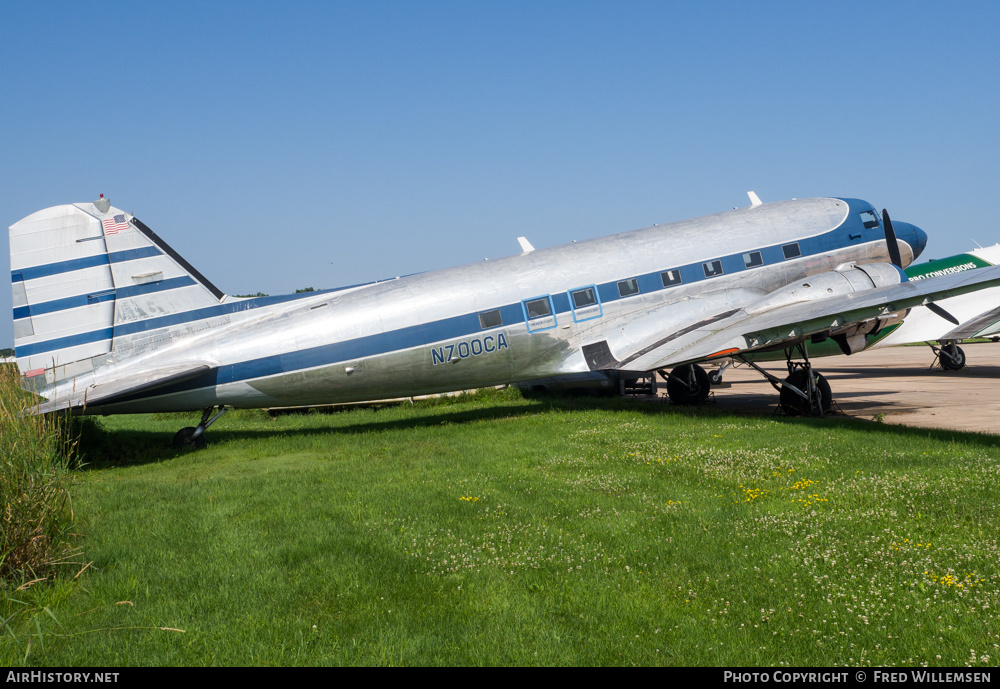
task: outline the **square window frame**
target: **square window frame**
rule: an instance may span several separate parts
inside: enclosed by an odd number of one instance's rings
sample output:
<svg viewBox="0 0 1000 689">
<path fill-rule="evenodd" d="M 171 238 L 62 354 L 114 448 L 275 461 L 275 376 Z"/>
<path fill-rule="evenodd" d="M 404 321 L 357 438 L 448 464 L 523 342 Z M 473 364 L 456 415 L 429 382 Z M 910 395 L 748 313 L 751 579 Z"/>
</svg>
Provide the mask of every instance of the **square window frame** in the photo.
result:
<svg viewBox="0 0 1000 689">
<path fill-rule="evenodd" d="M 581 322 L 594 319 L 603 316 L 603 308 L 598 289 L 596 285 L 588 285 L 567 290 L 567 294 L 569 301 L 574 322 Z M 573 297 L 573 293 L 588 289 L 592 290 L 595 298 L 595 304 L 580 308 L 583 309 L 591 309 L 597 305 L 597 313 L 593 315 L 586 315 L 583 317 L 578 317 L 577 310 Z"/>
<path fill-rule="evenodd" d="M 501 327 L 504 325 L 503 321 L 502 310 L 498 308 L 480 312 L 478 313 L 481 330 L 489 330 L 494 328 Z M 500 321 L 495 325 L 488 325 L 483 322 L 483 316 L 487 314 L 491 314 L 495 312 Z"/>
<path fill-rule="evenodd" d="M 801 257 L 802 255 L 801 249 L 798 242 L 793 242 L 782 246 L 782 250 L 785 260 L 790 260 Z M 791 249 L 794 248 L 794 254 L 789 256 L 789 249 Z"/>
<path fill-rule="evenodd" d="M 725 274 L 721 259 L 710 260 L 702 264 L 706 279 L 720 276 Z M 716 264 L 718 267 L 718 272 L 714 271 Z M 713 270 L 713 272 L 709 272 L 710 266 Z"/>
<path fill-rule="evenodd" d="M 743 258 L 744 264 L 747 269 L 759 267 L 765 265 L 761 251 L 750 251 L 742 254 Z M 747 260 L 748 256 L 751 260 Z M 757 260 L 753 260 L 755 256 Z"/>
<path fill-rule="evenodd" d="M 551 295 L 540 295 L 535 297 L 522 300 L 521 304 L 524 317 L 528 332 L 536 332 L 551 329 L 557 327 L 558 322 L 553 299 Z M 550 311 L 549 315 L 533 318 L 529 318 L 527 304 L 530 302 L 538 301 L 543 299 L 547 300 L 549 305 Z M 551 325 L 547 324 L 539 325 L 542 321 L 547 321 L 550 317 L 552 321 Z M 537 326 L 532 327 L 533 321 Z"/>
<path fill-rule="evenodd" d="M 617 281 L 617 287 L 619 295 L 622 298 L 630 297 L 641 293 L 641 289 L 638 282 L 638 276 L 626 279 L 625 280 Z M 622 285 L 630 283 L 634 283 L 635 291 L 631 291 L 627 293 L 623 293 L 622 289 Z"/>
<path fill-rule="evenodd" d="M 661 272 L 660 274 L 661 282 L 664 288 L 667 288 L 683 284 L 683 276 L 679 268 Z M 665 276 L 670 273 L 674 273 L 677 277 L 676 281 L 667 282 L 666 278 Z"/>
</svg>

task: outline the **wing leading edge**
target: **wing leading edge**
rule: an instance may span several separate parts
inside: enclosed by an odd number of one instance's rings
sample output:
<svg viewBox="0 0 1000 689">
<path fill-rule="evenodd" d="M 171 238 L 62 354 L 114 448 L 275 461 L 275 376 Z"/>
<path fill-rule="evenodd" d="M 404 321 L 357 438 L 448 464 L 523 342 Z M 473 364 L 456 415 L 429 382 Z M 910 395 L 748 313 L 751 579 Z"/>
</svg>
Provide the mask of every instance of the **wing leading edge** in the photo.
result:
<svg viewBox="0 0 1000 689">
<path fill-rule="evenodd" d="M 908 309 L 1000 284 L 1000 265 L 957 274 L 881 287 L 857 293 L 790 304 L 754 313 L 753 307 L 721 312 L 665 337 L 661 336 L 639 344 L 626 353 L 618 353 L 620 357 L 611 368 L 632 371 L 649 371 L 718 357 L 791 346 L 816 336 L 832 336 L 857 330 L 859 326 L 900 313 Z"/>
</svg>

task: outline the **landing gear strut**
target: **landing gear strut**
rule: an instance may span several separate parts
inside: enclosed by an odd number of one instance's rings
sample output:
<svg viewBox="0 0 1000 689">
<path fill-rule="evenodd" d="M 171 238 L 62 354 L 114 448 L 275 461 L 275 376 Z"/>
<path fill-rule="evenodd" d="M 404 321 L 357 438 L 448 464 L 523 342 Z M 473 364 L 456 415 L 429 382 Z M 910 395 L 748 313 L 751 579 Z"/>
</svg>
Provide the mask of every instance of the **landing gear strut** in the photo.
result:
<svg viewBox="0 0 1000 689">
<path fill-rule="evenodd" d="M 780 391 L 780 405 L 785 411 L 805 416 L 820 416 L 829 411 L 832 404 L 832 392 L 829 383 L 821 374 L 813 372 L 810 365 L 794 362 L 790 362 L 798 367 L 785 380 Z"/>
<path fill-rule="evenodd" d="M 694 364 L 675 367 L 668 375 L 664 376 L 666 379 L 668 396 L 672 403 L 682 405 L 690 405 L 703 403 L 708 399 L 710 388 L 709 376 L 703 368 Z"/>
<path fill-rule="evenodd" d="M 186 427 L 179 430 L 174 437 L 172 442 L 174 449 L 183 449 L 191 447 L 197 449 L 201 449 L 206 445 L 205 430 L 223 415 L 229 408 L 221 405 L 218 412 L 213 415 L 211 415 L 216 407 L 210 407 L 204 410 L 202 416 L 201 420 L 196 427 Z"/>
<path fill-rule="evenodd" d="M 957 341 L 949 341 L 941 342 L 942 347 L 938 348 L 930 345 L 937 357 L 937 360 L 942 369 L 955 371 L 960 370 L 966 366 L 966 359 L 964 351 L 959 347 Z"/>
<path fill-rule="evenodd" d="M 720 386 L 723 382 L 723 374 L 725 370 L 733 365 L 731 360 L 722 364 L 719 368 L 715 369 L 708 373 L 710 384 L 713 386 Z"/>
<path fill-rule="evenodd" d="M 803 343 L 794 347 L 785 349 L 786 363 L 789 374 L 783 381 L 741 356 L 740 360 L 762 374 L 780 394 L 780 406 L 787 413 L 817 417 L 829 412 L 832 405 L 832 392 L 829 383 L 822 375 L 814 371 Z M 793 361 L 792 356 L 797 348 L 803 361 Z"/>
</svg>

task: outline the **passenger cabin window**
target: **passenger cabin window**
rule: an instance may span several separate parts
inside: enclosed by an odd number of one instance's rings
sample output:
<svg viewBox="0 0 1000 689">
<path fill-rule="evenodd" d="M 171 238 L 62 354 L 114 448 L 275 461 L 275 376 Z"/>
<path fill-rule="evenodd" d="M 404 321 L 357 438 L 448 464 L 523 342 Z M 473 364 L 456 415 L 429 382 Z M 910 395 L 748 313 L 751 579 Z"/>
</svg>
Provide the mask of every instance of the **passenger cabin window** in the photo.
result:
<svg viewBox="0 0 1000 689">
<path fill-rule="evenodd" d="M 664 287 L 680 284 L 682 283 L 682 278 L 679 270 L 669 270 L 661 273 L 661 279 Z"/>
<path fill-rule="evenodd" d="M 639 287 L 636 278 L 625 280 L 617 283 L 620 296 L 625 297 L 639 293 Z"/>
<path fill-rule="evenodd" d="M 795 258 L 801 256 L 801 252 L 798 243 L 793 243 L 786 245 L 782 246 L 783 254 L 785 259 L 790 259 Z"/>
<path fill-rule="evenodd" d="M 542 318 L 551 315 L 551 308 L 549 299 L 546 297 L 525 302 L 525 306 L 528 318 L 533 319 Z"/>
<path fill-rule="evenodd" d="M 762 252 L 756 251 L 743 254 L 743 259 L 746 267 L 749 268 L 755 267 L 763 265 L 763 261 L 761 253 Z"/>
<path fill-rule="evenodd" d="M 720 259 L 702 264 L 704 271 L 706 277 L 711 277 L 721 275 L 724 273 Z"/>
<path fill-rule="evenodd" d="M 501 326 L 503 324 L 500 309 L 479 313 L 479 319 L 482 329 L 489 329 Z"/>
<path fill-rule="evenodd" d="M 529 332 L 535 332 L 540 330 L 544 330 L 556 327 L 557 323 L 553 310 L 553 304 L 550 296 L 544 296 L 528 300 L 522 302 L 527 324 L 527 328 Z"/>
<path fill-rule="evenodd" d="M 579 322 L 602 316 L 602 308 L 599 301 L 596 286 L 592 286 L 569 291 L 571 302 L 574 321 Z"/>
<path fill-rule="evenodd" d="M 596 295 L 593 287 L 572 291 L 571 294 L 573 300 L 574 308 L 579 309 L 594 305 L 597 303 Z"/>
<path fill-rule="evenodd" d="M 878 217 L 874 211 L 869 210 L 860 213 L 864 228 L 869 229 L 877 228 L 879 225 Z"/>
</svg>

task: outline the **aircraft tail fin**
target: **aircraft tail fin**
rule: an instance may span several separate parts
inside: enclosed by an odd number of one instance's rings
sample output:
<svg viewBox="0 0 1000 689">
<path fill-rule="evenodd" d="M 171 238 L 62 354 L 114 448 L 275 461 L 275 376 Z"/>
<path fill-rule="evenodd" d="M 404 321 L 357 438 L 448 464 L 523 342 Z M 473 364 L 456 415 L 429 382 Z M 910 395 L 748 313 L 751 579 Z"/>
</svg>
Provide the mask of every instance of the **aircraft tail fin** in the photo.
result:
<svg viewBox="0 0 1000 689">
<path fill-rule="evenodd" d="M 227 296 L 215 287 L 137 218 L 113 206 L 102 196 L 99 201 L 58 206 L 39 211 L 10 226 L 11 275 L 14 313 L 14 343 L 17 362 L 29 388 L 41 392 L 65 379 L 91 375 L 101 365 L 115 361 L 115 351 L 141 333 L 167 326 L 172 315 L 220 304 Z"/>
</svg>

